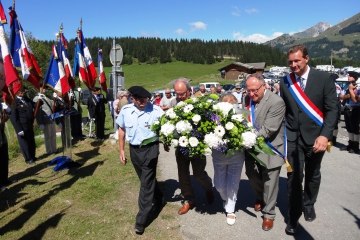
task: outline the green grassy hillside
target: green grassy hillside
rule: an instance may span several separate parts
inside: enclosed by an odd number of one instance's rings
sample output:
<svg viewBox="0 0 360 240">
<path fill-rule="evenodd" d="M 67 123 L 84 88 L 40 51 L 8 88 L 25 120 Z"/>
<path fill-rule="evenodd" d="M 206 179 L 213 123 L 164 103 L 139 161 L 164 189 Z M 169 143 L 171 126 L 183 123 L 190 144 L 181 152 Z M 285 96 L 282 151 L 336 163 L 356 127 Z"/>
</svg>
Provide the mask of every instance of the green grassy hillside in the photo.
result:
<svg viewBox="0 0 360 240">
<path fill-rule="evenodd" d="M 218 69 L 233 62 L 234 60 L 227 59 L 221 62 L 209 65 L 196 64 L 177 61 L 171 63 L 150 65 L 146 64 L 140 64 L 126 65 L 122 67 L 125 77 L 125 88 L 135 85 L 140 85 L 150 91 L 167 88 L 172 86 L 168 84 L 171 80 L 181 77 L 185 77 L 192 80 L 190 85 L 198 85 L 198 83 L 206 81 L 216 81 L 222 83 L 230 83 L 234 81 L 230 80 L 225 80 L 218 77 L 219 73 Z M 105 70 L 108 81 L 109 81 L 109 72 L 111 72 L 111 67 L 106 67 Z"/>
</svg>

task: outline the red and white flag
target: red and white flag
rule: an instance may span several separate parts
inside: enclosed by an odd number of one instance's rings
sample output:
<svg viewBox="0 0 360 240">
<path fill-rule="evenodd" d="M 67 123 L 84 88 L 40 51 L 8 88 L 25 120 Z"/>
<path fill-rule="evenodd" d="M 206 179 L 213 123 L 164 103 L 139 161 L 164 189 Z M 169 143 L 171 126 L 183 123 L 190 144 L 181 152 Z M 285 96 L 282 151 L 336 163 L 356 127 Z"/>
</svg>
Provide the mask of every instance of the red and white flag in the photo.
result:
<svg viewBox="0 0 360 240">
<path fill-rule="evenodd" d="M 99 49 L 98 52 L 98 62 L 99 78 L 99 82 L 102 89 L 106 92 L 107 92 L 107 89 L 106 78 L 103 66 L 102 49 Z"/>
</svg>

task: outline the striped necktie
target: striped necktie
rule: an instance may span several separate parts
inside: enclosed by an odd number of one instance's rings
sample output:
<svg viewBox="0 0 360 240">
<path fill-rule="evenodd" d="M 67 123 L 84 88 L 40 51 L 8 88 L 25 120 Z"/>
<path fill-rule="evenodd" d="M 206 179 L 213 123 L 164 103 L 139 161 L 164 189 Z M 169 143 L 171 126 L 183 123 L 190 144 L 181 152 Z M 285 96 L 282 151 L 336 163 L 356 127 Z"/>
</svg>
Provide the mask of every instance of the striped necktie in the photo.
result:
<svg viewBox="0 0 360 240">
<path fill-rule="evenodd" d="M 305 80 L 301 77 L 298 77 L 298 81 L 301 89 L 302 89 L 303 92 L 305 88 L 305 86 L 303 80 Z"/>
</svg>

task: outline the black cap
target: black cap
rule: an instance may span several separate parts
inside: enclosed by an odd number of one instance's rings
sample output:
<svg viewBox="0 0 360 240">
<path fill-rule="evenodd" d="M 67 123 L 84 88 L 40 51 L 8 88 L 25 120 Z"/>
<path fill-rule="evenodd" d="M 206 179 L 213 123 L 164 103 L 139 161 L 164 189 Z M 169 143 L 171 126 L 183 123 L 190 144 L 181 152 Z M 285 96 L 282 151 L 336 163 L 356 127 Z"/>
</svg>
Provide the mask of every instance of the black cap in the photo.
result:
<svg viewBox="0 0 360 240">
<path fill-rule="evenodd" d="M 336 74 L 334 73 L 331 73 L 330 76 L 333 80 L 334 81 L 340 77 Z"/>
<path fill-rule="evenodd" d="M 100 91 L 102 89 L 99 87 L 94 87 L 90 90 L 93 91 Z"/>
<path fill-rule="evenodd" d="M 133 97 L 138 98 L 151 98 L 151 94 L 145 89 L 141 86 L 133 86 L 128 89 L 128 90 L 131 94 Z"/>
<path fill-rule="evenodd" d="M 354 71 L 350 71 L 348 72 L 347 72 L 349 76 L 354 77 L 356 79 L 358 79 L 360 77 L 360 73 Z"/>
</svg>

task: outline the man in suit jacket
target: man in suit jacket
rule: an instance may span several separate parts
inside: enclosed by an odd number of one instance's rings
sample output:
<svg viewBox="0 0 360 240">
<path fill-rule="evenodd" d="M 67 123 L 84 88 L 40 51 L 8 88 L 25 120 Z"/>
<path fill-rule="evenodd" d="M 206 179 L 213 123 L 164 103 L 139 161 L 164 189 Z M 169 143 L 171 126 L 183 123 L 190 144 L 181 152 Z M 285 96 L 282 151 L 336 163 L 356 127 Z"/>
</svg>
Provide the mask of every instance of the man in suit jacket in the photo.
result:
<svg viewBox="0 0 360 240">
<path fill-rule="evenodd" d="M 34 113 L 33 108 L 35 105 L 25 94 L 25 89 L 21 88 L 16 94 L 15 101 L 15 107 L 12 112 L 10 119 L 15 129 L 22 154 L 27 164 L 34 164 L 36 160 L 35 156 L 36 148 L 34 136 L 33 126 L 34 120 Z"/>
<path fill-rule="evenodd" d="M 252 74 L 247 78 L 246 83 L 247 92 L 252 104 L 255 118 L 252 120 L 254 127 L 258 129 L 258 135 L 264 137 L 267 142 L 268 140 L 275 149 L 284 154 L 284 149 L 283 145 L 284 141 L 284 126 L 283 124 L 285 112 L 285 104 L 282 98 L 265 88 L 265 82 L 261 74 Z M 256 212 L 262 210 L 264 216 L 262 226 L 263 230 L 267 231 L 272 229 L 275 216 L 275 208 L 279 187 L 279 176 L 281 168 L 284 162 L 283 158 L 277 155 L 273 155 L 259 154 L 257 157 L 267 165 L 267 168 L 262 166 L 253 158 L 249 155 L 245 160 L 246 173 L 257 198 L 254 208 Z"/>
<path fill-rule="evenodd" d="M 294 172 L 288 173 L 288 179 L 287 183 L 288 193 L 288 210 L 289 220 L 285 231 L 290 234 L 294 234 L 297 230 L 298 220 L 302 214 L 302 210 L 304 207 L 304 216 L 306 221 L 313 221 L 316 217 L 314 206 L 319 190 L 321 178 L 320 168 L 322 159 L 328 143 L 332 138 L 332 133 L 337 122 L 337 118 L 338 112 L 336 90 L 333 81 L 328 73 L 318 71 L 311 68 L 307 65 L 309 58 L 306 47 L 302 45 L 295 45 L 289 49 L 287 54 L 288 58 L 288 63 L 292 73 L 284 77 L 280 83 L 280 92 L 286 105 L 286 112 L 285 117 L 287 129 L 286 128 L 288 146 L 287 157 Z M 323 114 L 323 123 L 306 112 L 299 104 L 311 101 L 313 105 L 312 108 L 317 108 L 317 110 Z M 304 93 L 305 96 L 303 101 L 297 102 L 294 96 L 290 91 L 289 87 L 294 87 Z M 303 192 L 302 182 L 304 177 L 304 171 L 305 170 L 304 193 Z"/>
<path fill-rule="evenodd" d="M 95 119 L 95 129 L 96 127 L 95 133 L 97 138 L 100 139 L 104 139 L 104 132 L 105 116 L 106 118 L 105 111 L 105 105 L 107 101 L 103 94 L 100 93 L 100 88 L 95 86 L 92 90 L 93 93 L 91 97 L 89 97 L 88 102 L 88 108 L 89 114 L 91 118 Z"/>
</svg>

